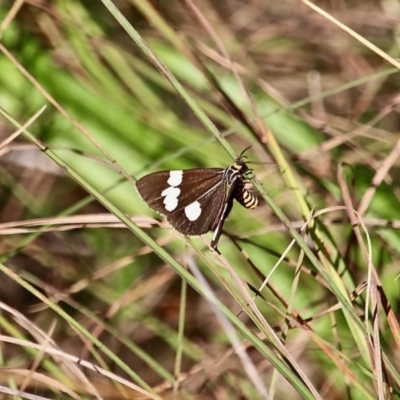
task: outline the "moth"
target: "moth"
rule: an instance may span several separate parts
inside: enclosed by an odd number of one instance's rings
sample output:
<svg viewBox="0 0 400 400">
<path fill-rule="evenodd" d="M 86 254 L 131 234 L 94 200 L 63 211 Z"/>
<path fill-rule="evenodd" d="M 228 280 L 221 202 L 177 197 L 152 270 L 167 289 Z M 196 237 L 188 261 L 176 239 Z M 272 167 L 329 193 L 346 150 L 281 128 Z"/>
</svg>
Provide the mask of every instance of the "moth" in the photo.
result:
<svg viewBox="0 0 400 400">
<path fill-rule="evenodd" d="M 217 245 L 222 232 L 224 223 L 232 208 L 234 200 L 248 209 L 255 209 L 259 203 L 256 195 L 245 188 L 245 184 L 248 180 L 247 175 L 252 171 L 244 161 L 247 147 L 235 161 L 233 165 L 223 168 L 203 168 L 183 170 L 171 170 L 154 172 L 143 177 L 136 181 L 136 189 L 143 200 L 150 208 L 166 217 L 171 226 L 184 235 L 189 236 L 196 236 L 204 234 L 210 231 L 214 231 L 211 243 L 211 248 L 218 253 Z"/>
</svg>

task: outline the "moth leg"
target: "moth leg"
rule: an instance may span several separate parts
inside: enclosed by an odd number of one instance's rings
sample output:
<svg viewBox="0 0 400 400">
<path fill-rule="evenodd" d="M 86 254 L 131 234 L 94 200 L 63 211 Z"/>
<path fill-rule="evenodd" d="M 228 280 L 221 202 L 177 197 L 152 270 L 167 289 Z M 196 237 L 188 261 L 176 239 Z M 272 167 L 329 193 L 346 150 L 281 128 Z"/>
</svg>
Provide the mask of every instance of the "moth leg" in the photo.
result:
<svg viewBox="0 0 400 400">
<path fill-rule="evenodd" d="M 221 254 L 217 248 L 217 246 L 220 236 L 221 236 L 224 223 L 230 212 L 232 208 L 233 204 L 234 196 L 237 186 L 237 181 L 232 184 L 232 185 L 229 190 L 229 192 L 222 212 L 219 218 L 219 220 L 214 232 L 211 243 L 211 249 L 216 252 L 216 253 Z"/>
</svg>

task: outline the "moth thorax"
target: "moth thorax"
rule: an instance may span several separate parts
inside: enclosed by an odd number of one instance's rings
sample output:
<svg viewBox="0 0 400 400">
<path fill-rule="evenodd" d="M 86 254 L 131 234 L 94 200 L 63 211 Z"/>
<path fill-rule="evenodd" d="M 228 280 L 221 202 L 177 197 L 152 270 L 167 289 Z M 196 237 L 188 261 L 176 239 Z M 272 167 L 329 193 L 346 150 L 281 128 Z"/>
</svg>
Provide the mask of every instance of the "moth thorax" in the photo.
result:
<svg viewBox="0 0 400 400">
<path fill-rule="evenodd" d="M 228 183 L 228 185 L 232 185 L 239 177 L 241 179 L 243 175 L 242 166 L 243 165 L 238 164 L 234 164 L 226 169 L 225 172 L 225 177 Z"/>
</svg>

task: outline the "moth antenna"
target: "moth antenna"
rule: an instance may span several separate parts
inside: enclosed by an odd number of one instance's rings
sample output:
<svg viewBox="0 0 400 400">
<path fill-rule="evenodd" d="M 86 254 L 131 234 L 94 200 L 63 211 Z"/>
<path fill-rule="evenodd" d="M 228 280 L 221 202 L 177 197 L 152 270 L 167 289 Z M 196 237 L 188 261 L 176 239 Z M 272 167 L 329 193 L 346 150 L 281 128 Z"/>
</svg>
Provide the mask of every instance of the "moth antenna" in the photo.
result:
<svg viewBox="0 0 400 400">
<path fill-rule="evenodd" d="M 246 161 L 246 164 L 263 165 L 272 164 L 276 164 L 273 162 L 267 162 L 257 161 L 253 161 L 249 160 L 251 161 Z"/>
<path fill-rule="evenodd" d="M 248 157 L 244 156 L 244 153 L 253 146 L 251 145 L 247 147 L 240 153 L 240 154 L 238 158 L 239 159 L 246 158 Z"/>
</svg>

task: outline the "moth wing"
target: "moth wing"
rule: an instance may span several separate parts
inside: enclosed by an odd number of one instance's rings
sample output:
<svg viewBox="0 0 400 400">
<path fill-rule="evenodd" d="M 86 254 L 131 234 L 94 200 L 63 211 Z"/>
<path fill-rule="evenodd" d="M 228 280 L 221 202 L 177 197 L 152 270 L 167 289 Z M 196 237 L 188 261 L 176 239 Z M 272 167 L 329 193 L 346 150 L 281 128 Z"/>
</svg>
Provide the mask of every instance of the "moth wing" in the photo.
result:
<svg viewBox="0 0 400 400">
<path fill-rule="evenodd" d="M 170 176 L 170 171 L 159 171 L 147 175 L 143 177 L 136 181 L 135 185 L 139 195 L 144 200 L 147 205 L 155 211 L 163 215 L 166 215 L 165 204 L 163 203 L 164 197 L 161 196 L 161 193 L 170 186 L 167 182 Z"/>
<path fill-rule="evenodd" d="M 177 197 L 177 205 L 175 209 L 171 211 L 166 210 L 165 197 L 162 195 L 163 191 L 171 187 L 168 181 L 171 175 L 171 171 L 161 171 L 150 174 L 143 177 L 136 182 L 136 187 L 139 194 L 146 203 L 155 211 L 165 216 L 172 226 L 180 232 L 186 235 L 200 235 L 214 229 L 218 222 L 219 217 L 223 210 L 226 197 L 226 188 L 227 184 L 223 174 L 225 169 L 217 168 L 183 170 L 182 181 L 174 187 L 180 191 Z M 185 208 L 195 202 L 199 202 L 200 214 L 196 220 L 191 221 L 186 214 Z"/>
<path fill-rule="evenodd" d="M 212 187 L 194 200 L 192 198 L 190 203 L 185 202 L 186 206 L 179 207 L 167 215 L 167 219 L 174 228 L 181 233 L 188 236 L 194 236 L 201 235 L 215 229 L 220 219 L 223 212 L 227 196 L 226 189 L 227 186 L 226 181 L 219 181 Z M 195 204 L 200 214 L 197 219 L 193 221 L 188 218 L 186 207 L 190 206 Z"/>
</svg>

